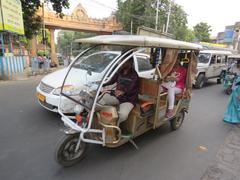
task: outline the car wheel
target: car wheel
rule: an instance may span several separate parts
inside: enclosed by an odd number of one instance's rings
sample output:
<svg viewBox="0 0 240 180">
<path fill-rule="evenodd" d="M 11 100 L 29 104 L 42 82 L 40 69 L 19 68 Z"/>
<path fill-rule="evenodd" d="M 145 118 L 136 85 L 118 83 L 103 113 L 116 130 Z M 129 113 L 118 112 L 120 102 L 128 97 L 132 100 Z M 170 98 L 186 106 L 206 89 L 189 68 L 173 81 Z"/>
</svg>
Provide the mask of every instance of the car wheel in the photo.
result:
<svg viewBox="0 0 240 180">
<path fill-rule="evenodd" d="M 197 78 L 196 82 L 195 87 L 199 89 L 203 88 L 203 87 L 205 84 L 206 79 L 204 74 L 200 74 Z"/>
<path fill-rule="evenodd" d="M 222 71 L 218 79 L 217 80 L 217 84 L 221 84 L 222 82 L 223 77 L 224 78 L 225 73 Z"/>
<path fill-rule="evenodd" d="M 222 81 L 219 77 L 217 80 L 217 84 L 221 84 L 222 82 Z"/>
</svg>

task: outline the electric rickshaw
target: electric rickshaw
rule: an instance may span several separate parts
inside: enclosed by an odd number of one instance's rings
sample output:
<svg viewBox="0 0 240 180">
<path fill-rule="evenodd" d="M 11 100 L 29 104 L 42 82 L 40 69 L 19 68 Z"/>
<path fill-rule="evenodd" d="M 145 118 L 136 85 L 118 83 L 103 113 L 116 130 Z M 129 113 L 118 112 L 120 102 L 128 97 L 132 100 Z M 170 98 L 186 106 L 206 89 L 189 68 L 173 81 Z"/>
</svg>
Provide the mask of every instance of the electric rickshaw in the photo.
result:
<svg viewBox="0 0 240 180">
<path fill-rule="evenodd" d="M 82 52 L 70 65 L 67 72 L 61 88 L 60 99 L 58 110 L 62 120 L 66 127 L 64 136 L 59 141 L 56 148 L 55 157 L 57 162 L 63 166 L 70 166 L 78 162 L 84 157 L 86 148 L 88 144 L 98 144 L 110 148 L 116 148 L 128 142 L 132 143 L 137 149 L 138 147 L 133 140 L 146 132 L 159 127 L 165 123 L 169 123 L 174 131 L 180 127 L 188 110 L 191 97 L 192 81 L 195 76 L 197 64 L 197 56 L 202 47 L 196 44 L 180 41 L 156 37 L 133 35 L 103 35 L 94 37 L 81 39 L 75 41 L 84 44 L 88 44 L 89 48 Z M 114 76 L 125 62 L 135 55 L 140 53 L 148 54 L 150 58 L 145 61 L 139 60 L 138 66 L 134 67 L 139 71 L 145 67 L 146 63 L 150 63 L 155 72 L 151 77 L 139 77 L 138 88 L 138 103 L 132 110 L 128 116 L 128 119 L 120 124 L 118 124 L 118 107 L 103 105 L 98 102 L 104 94 L 102 90 L 103 86 Z M 161 91 L 161 84 L 166 76 L 170 73 L 177 60 L 179 60 L 187 70 L 185 88 L 181 94 L 177 94 L 175 99 L 174 114 L 171 118 L 166 118 L 165 115 L 168 104 L 167 97 L 167 92 Z M 70 117 L 66 115 L 61 111 L 62 105 L 64 100 L 70 100 L 75 104 L 74 108 L 75 116 Z M 85 83 L 81 84 L 67 84 L 70 78 L 81 78 L 85 79 Z M 76 68 L 81 68 L 87 70 L 87 74 L 81 74 L 77 77 L 71 77 Z M 105 67 L 103 76 L 98 74 L 97 63 L 105 63 Z M 108 52 L 99 57 L 90 55 L 98 52 Z M 96 62 L 94 66 L 87 61 Z M 94 81 L 92 76 L 95 76 Z"/>
</svg>

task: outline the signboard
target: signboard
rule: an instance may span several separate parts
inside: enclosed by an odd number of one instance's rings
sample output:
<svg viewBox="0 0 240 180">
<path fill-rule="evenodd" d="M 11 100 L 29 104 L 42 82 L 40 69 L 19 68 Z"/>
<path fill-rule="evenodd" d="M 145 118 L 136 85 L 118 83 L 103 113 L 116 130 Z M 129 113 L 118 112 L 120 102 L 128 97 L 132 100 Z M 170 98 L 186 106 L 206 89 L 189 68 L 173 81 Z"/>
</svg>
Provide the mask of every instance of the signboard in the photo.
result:
<svg viewBox="0 0 240 180">
<path fill-rule="evenodd" d="M 227 30 L 229 31 L 225 31 L 224 34 L 224 42 L 231 42 L 229 43 L 233 42 L 233 39 L 234 31 L 233 31 Z"/>
<path fill-rule="evenodd" d="M 139 26 L 141 27 L 138 27 L 137 31 L 137 35 L 145 35 L 149 36 L 158 37 L 164 38 L 173 39 L 173 35 L 168 33 L 162 33 L 161 31 L 153 29 L 148 27 L 143 26 Z"/>
<path fill-rule="evenodd" d="M 227 48 L 227 45 L 223 44 L 212 43 L 204 42 L 200 42 L 201 45 L 205 45 L 217 47 L 223 48 Z"/>
<path fill-rule="evenodd" d="M 1 7 L 0 9 L 0 30 L 3 30 L 3 25 L 2 16 Z"/>
<path fill-rule="evenodd" d="M 234 34 L 234 26 L 227 26 L 225 27 L 224 36 L 224 42 L 228 43 L 232 43 L 233 42 Z"/>
<path fill-rule="evenodd" d="M 2 14 L 3 26 L 4 28 L 2 29 L 9 31 L 23 35 L 24 33 L 23 21 L 22 12 L 21 1 L 19 0 L 1 0 L 1 6 Z"/>
</svg>

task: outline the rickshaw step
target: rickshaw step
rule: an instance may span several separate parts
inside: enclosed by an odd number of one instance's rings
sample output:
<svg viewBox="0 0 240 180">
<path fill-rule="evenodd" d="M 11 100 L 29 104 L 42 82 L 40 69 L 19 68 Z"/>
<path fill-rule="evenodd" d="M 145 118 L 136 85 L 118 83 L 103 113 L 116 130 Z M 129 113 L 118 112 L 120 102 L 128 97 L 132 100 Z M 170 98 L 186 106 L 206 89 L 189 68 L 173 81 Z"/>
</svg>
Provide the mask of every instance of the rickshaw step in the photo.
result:
<svg viewBox="0 0 240 180">
<path fill-rule="evenodd" d="M 126 134 L 122 134 L 121 137 L 128 140 L 135 148 L 137 151 L 139 149 L 135 142 L 133 141 L 133 137 L 134 137 L 132 133 L 128 133 Z"/>
<path fill-rule="evenodd" d="M 132 139 L 133 138 L 133 134 L 131 133 L 127 134 L 122 134 L 121 137 L 127 139 Z"/>
</svg>

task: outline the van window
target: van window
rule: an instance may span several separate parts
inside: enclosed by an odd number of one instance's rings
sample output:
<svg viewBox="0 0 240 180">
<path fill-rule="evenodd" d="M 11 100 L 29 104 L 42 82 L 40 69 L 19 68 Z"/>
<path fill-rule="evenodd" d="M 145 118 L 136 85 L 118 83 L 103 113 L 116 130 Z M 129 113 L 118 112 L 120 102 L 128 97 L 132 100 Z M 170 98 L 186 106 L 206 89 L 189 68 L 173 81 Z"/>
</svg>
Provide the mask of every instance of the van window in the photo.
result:
<svg viewBox="0 0 240 180">
<path fill-rule="evenodd" d="M 221 63 L 221 59 L 222 59 L 221 55 L 218 55 L 217 58 L 217 63 Z"/>
<path fill-rule="evenodd" d="M 222 62 L 223 64 L 227 64 L 227 59 L 228 59 L 226 55 L 223 55 L 222 58 Z"/>
<path fill-rule="evenodd" d="M 146 71 L 153 69 L 151 64 L 150 63 L 149 58 L 141 56 L 138 56 L 137 59 L 138 64 L 138 68 L 139 72 Z"/>
<path fill-rule="evenodd" d="M 208 63 L 210 58 L 210 54 L 208 53 L 200 53 L 198 57 L 198 62 L 201 63 Z"/>
<path fill-rule="evenodd" d="M 216 60 L 216 55 L 212 55 L 210 64 L 215 64 Z"/>
</svg>

